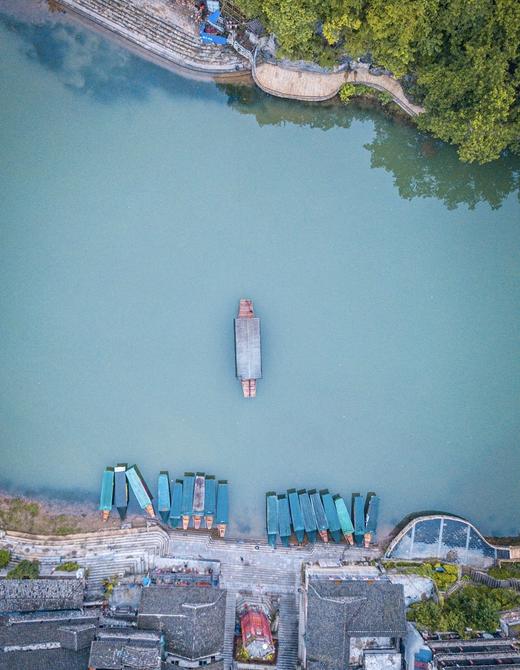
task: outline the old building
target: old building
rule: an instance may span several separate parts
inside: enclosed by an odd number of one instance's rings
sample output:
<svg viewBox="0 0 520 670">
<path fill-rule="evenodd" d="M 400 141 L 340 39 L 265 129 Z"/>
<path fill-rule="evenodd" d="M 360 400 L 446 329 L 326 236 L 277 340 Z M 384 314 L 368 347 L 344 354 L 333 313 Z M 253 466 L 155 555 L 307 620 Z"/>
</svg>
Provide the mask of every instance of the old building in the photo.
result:
<svg viewBox="0 0 520 670">
<path fill-rule="evenodd" d="M 488 636 L 468 640 L 454 639 L 425 640 L 424 646 L 415 656 L 415 668 L 422 670 L 446 670 L 453 668 L 460 670 L 470 670 L 476 668 L 488 670 L 520 670 L 520 644 L 516 639 L 500 638 Z"/>
<path fill-rule="evenodd" d="M 339 567 L 333 575 L 317 570 L 307 570 L 301 596 L 299 642 L 299 654 L 303 667 L 309 670 L 345 670 L 349 668 L 392 669 L 401 665 L 400 645 L 406 629 L 403 587 L 380 576 L 369 574 L 364 578 L 358 574 L 353 579 L 346 568 Z"/>
<path fill-rule="evenodd" d="M 204 587 L 181 587 L 161 585 L 144 588 L 138 614 L 138 628 L 163 632 L 165 640 L 166 661 L 180 666 L 193 668 L 217 661 L 222 660 L 224 635 L 226 596 L 226 590 Z"/>
<path fill-rule="evenodd" d="M 83 605 L 84 587 L 83 579 L 68 578 L 60 579 L 51 578 L 47 579 L 0 579 L 0 613 L 21 612 L 52 610 L 69 610 L 78 609 Z"/>
<path fill-rule="evenodd" d="M 265 659 L 271 656 L 275 653 L 275 649 L 269 620 L 265 612 L 258 608 L 251 608 L 244 611 L 240 618 L 242 642 L 243 648 L 251 659 Z"/>
<path fill-rule="evenodd" d="M 125 670 L 129 669 L 144 670 L 161 670 L 161 635 L 157 634 L 129 629 L 131 630 L 100 631 L 97 639 L 92 642 L 88 664 L 89 670 Z"/>
</svg>

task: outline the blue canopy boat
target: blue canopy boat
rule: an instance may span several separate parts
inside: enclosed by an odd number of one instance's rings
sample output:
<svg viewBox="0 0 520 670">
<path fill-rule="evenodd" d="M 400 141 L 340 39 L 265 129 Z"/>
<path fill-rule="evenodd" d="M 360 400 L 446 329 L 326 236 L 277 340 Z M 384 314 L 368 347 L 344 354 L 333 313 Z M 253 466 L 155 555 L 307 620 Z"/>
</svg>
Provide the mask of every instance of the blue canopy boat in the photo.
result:
<svg viewBox="0 0 520 670">
<path fill-rule="evenodd" d="M 282 494 L 278 496 L 278 516 L 279 532 L 281 540 L 283 546 L 289 547 L 289 539 L 291 535 L 291 526 L 289 504 L 286 494 Z"/>
<path fill-rule="evenodd" d="M 183 483 L 182 479 L 177 479 L 173 485 L 172 498 L 172 503 L 170 511 L 169 521 L 171 528 L 178 528 L 181 521 L 181 515 L 183 492 Z"/>
<path fill-rule="evenodd" d="M 308 491 L 316 518 L 318 532 L 323 542 L 328 543 L 329 540 L 328 535 L 328 522 L 319 493 L 314 489 Z"/>
<path fill-rule="evenodd" d="M 313 543 L 316 541 L 317 529 L 317 522 L 314 510 L 309 495 L 305 489 L 303 489 L 298 491 L 298 496 L 303 517 L 305 530 L 309 541 Z"/>
<path fill-rule="evenodd" d="M 131 489 L 135 496 L 141 508 L 147 512 L 154 519 L 155 515 L 152 504 L 152 497 L 140 472 L 136 465 L 132 465 L 126 472 L 127 479 Z"/>
<path fill-rule="evenodd" d="M 164 522 L 167 523 L 169 517 L 171 506 L 170 488 L 168 471 L 161 471 L 158 478 L 158 502 L 157 504 L 159 513 Z"/>
<path fill-rule="evenodd" d="M 217 503 L 216 520 L 219 537 L 224 538 L 229 520 L 228 486 L 227 480 L 219 480 L 217 490 Z"/>
<path fill-rule="evenodd" d="M 127 463 L 119 463 L 114 469 L 114 502 L 122 522 L 126 518 L 128 503 L 128 484 L 126 476 Z"/>
<path fill-rule="evenodd" d="M 195 477 L 194 473 L 190 472 L 185 472 L 184 477 L 183 490 L 182 505 L 181 510 L 182 526 L 183 530 L 187 530 L 189 525 L 190 517 L 192 513 Z"/>
<path fill-rule="evenodd" d="M 266 495 L 266 522 L 268 542 L 274 549 L 276 545 L 276 537 L 278 530 L 278 500 L 275 492 L 268 492 Z"/>
<path fill-rule="evenodd" d="M 365 529 L 365 516 L 364 512 L 365 502 L 365 497 L 357 493 L 352 495 L 352 504 L 354 528 L 354 535 L 357 543 L 364 541 Z"/>
<path fill-rule="evenodd" d="M 206 476 L 205 489 L 205 496 L 204 509 L 206 528 L 211 531 L 216 511 L 216 484 L 214 476 Z"/>
<path fill-rule="evenodd" d="M 107 521 L 113 506 L 114 488 L 114 468 L 110 467 L 106 467 L 102 477 L 99 509 L 102 513 L 102 517 L 103 523 Z"/>
<path fill-rule="evenodd" d="M 338 516 L 342 532 L 345 539 L 350 545 L 354 544 L 353 534 L 354 532 L 354 527 L 351 518 L 344 500 L 339 494 L 333 496 L 333 498 Z"/>
<path fill-rule="evenodd" d="M 374 494 L 369 494 L 366 507 L 365 528 L 365 536 L 364 541 L 365 547 L 368 547 L 375 536 L 377 531 L 377 527 L 379 510 L 380 498 Z"/>
<path fill-rule="evenodd" d="M 304 539 L 304 533 L 305 529 L 304 522 L 299 500 L 298 495 L 295 489 L 291 489 L 287 491 L 288 496 L 293 528 L 297 540 L 299 544 L 302 544 Z"/>
<path fill-rule="evenodd" d="M 341 540 L 341 527 L 338 516 L 337 510 L 331 495 L 327 489 L 323 489 L 320 493 L 322 501 L 329 527 L 330 534 L 335 543 L 339 543 Z"/>
<path fill-rule="evenodd" d="M 194 528 L 198 530 L 199 529 L 204 515 L 205 505 L 205 474 L 197 471 L 195 479 L 194 488 L 193 507 L 192 511 Z"/>
</svg>

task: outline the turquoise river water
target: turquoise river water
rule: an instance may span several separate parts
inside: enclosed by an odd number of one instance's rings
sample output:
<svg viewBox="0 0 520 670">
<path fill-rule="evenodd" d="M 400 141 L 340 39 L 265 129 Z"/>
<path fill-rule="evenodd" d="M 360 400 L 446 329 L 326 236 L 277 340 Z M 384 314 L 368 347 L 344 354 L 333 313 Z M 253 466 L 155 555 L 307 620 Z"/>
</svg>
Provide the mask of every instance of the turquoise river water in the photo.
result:
<svg viewBox="0 0 520 670">
<path fill-rule="evenodd" d="M 26 492 L 47 491 L 93 500 L 105 464 L 136 461 L 151 484 L 161 468 L 178 477 L 187 469 L 205 471 L 230 481 L 232 534 L 259 534 L 264 519 L 264 492 L 295 487 L 327 487 L 333 492 L 376 491 L 382 496 L 382 521 L 386 527 L 413 510 L 440 509 L 469 517 L 487 533 L 519 532 L 520 410 L 520 161 L 509 157 L 484 167 L 461 165 L 454 150 L 373 108 L 307 105 L 273 99 L 253 89 L 189 81 L 146 62 L 92 32 L 54 16 L 36 20 L 5 14 L 0 23 L 0 311 L 1 315 L 0 392 L 1 485 Z M 240 297 L 251 297 L 262 321 L 264 374 L 255 400 L 245 401 L 235 376 L 232 322 Z"/>
</svg>

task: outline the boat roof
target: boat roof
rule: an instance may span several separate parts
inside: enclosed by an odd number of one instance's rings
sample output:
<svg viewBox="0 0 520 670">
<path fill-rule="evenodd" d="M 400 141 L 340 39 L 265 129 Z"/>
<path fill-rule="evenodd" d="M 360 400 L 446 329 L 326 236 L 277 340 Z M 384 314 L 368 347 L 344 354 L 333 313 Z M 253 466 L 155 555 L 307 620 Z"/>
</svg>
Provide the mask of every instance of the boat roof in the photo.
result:
<svg viewBox="0 0 520 670">
<path fill-rule="evenodd" d="M 276 494 L 272 493 L 266 495 L 266 500 L 267 530 L 268 534 L 276 534 L 278 531 L 278 500 Z"/>
<path fill-rule="evenodd" d="M 346 534 L 354 533 L 354 527 L 351 518 L 344 500 L 340 495 L 336 495 L 333 499 L 335 504 L 342 532 Z"/>
<path fill-rule="evenodd" d="M 169 477 L 168 472 L 160 472 L 158 479 L 158 511 L 169 511 L 171 506 L 170 494 Z"/>
<path fill-rule="evenodd" d="M 193 512 L 202 513 L 204 512 L 205 496 L 205 476 L 201 473 L 197 473 L 195 480 L 194 490 L 193 505 Z"/>
<path fill-rule="evenodd" d="M 353 512 L 355 531 L 356 534 L 364 534 L 365 532 L 364 505 L 365 501 L 364 496 L 358 494 L 353 496 Z"/>
<path fill-rule="evenodd" d="M 337 510 L 331 495 L 329 491 L 321 493 L 322 500 L 330 531 L 334 532 L 341 530 L 341 526 L 339 520 Z"/>
<path fill-rule="evenodd" d="M 366 532 L 375 533 L 377 529 L 378 516 L 379 510 L 380 498 L 376 495 L 372 495 L 369 499 L 368 503 L 368 507 L 366 515 Z"/>
<path fill-rule="evenodd" d="M 177 479 L 173 485 L 172 502 L 170 513 L 170 518 L 175 518 L 179 519 L 181 515 L 182 500 L 183 494 L 183 484 L 182 480 Z"/>
<path fill-rule="evenodd" d="M 295 531 L 304 530 L 304 522 L 301 508 L 300 503 L 297 492 L 295 490 L 288 492 L 288 496 L 291 515 L 293 527 Z"/>
<path fill-rule="evenodd" d="M 114 492 L 114 469 L 107 467 L 103 473 L 101 488 L 99 509 L 102 510 L 109 511 L 112 509 Z"/>
<path fill-rule="evenodd" d="M 309 493 L 316 517 L 318 530 L 328 530 L 328 523 L 324 508 L 319 494 L 316 490 L 310 490 Z"/>
<path fill-rule="evenodd" d="M 131 466 L 126 472 L 126 476 L 129 484 L 139 504 L 143 509 L 151 504 L 151 499 L 145 487 L 142 477 L 138 471 L 137 471 L 135 466 Z"/>
<path fill-rule="evenodd" d="M 279 533 L 281 537 L 289 537 L 291 534 L 291 525 L 289 508 L 289 504 L 286 495 L 278 495 L 278 511 Z"/>
<path fill-rule="evenodd" d="M 126 464 L 118 464 L 115 468 L 115 474 L 114 478 L 115 482 L 114 495 L 114 504 L 118 507 L 123 508 L 128 506 L 128 488 L 126 474 Z"/>
<path fill-rule="evenodd" d="M 214 476 L 207 476 L 205 484 L 205 500 L 204 504 L 205 508 L 205 515 L 214 515 L 216 511 L 216 482 Z"/>
<path fill-rule="evenodd" d="M 187 515 L 191 514 L 192 510 L 193 502 L 194 486 L 195 476 L 191 473 L 185 473 L 184 477 L 183 490 L 182 503 L 181 510 L 183 515 Z"/>
<path fill-rule="evenodd" d="M 317 531 L 317 522 L 314 509 L 311 503 L 309 495 L 306 491 L 302 491 L 298 493 L 304 522 L 305 530 L 308 532 Z"/>
<path fill-rule="evenodd" d="M 219 524 L 228 524 L 228 483 L 225 481 L 219 481 L 218 484 L 217 497 L 217 501 L 216 522 Z"/>
<path fill-rule="evenodd" d="M 235 343 L 236 365 L 236 376 L 241 380 L 258 379 L 262 377 L 261 364 L 260 325 L 260 319 L 256 317 L 252 318 L 235 318 Z"/>
</svg>

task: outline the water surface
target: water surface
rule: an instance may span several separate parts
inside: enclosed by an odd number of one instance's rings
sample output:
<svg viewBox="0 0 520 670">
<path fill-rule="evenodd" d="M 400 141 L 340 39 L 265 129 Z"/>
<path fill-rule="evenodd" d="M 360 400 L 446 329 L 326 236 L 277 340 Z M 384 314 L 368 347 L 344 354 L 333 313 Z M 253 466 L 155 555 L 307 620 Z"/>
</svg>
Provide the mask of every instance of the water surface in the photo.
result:
<svg viewBox="0 0 520 670">
<path fill-rule="evenodd" d="M 260 533 L 265 490 L 321 486 L 343 493 L 376 490 L 382 497 L 383 521 L 389 525 L 415 509 L 441 509 L 469 517 L 487 533 L 518 533 L 520 393 L 518 314 L 520 306 L 518 160 L 507 158 L 484 167 L 461 165 L 454 150 L 375 110 L 301 104 L 273 99 L 253 90 L 187 81 L 143 61 L 90 32 L 54 17 L 40 26 L 5 17 L 0 30 L 0 202 L 0 307 L 2 318 L 0 431 L 3 482 L 26 491 L 46 488 L 84 497 L 95 494 L 104 464 L 136 461 L 151 482 L 164 467 L 175 477 L 190 468 L 230 479 L 233 533 Z M 245 401 L 235 378 L 232 321 L 240 297 L 251 297 L 262 320 L 264 373 L 255 401 Z"/>
</svg>

